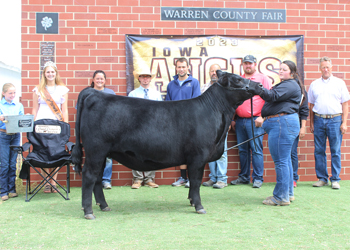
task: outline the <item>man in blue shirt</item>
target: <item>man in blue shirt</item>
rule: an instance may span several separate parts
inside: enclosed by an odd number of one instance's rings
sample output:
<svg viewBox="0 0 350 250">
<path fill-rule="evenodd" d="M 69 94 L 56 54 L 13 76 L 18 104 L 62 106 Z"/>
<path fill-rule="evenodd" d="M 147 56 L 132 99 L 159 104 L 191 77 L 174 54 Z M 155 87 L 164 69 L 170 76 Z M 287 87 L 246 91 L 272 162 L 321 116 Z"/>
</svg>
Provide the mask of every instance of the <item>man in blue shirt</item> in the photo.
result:
<svg viewBox="0 0 350 250">
<path fill-rule="evenodd" d="M 150 87 L 151 80 L 155 75 L 151 73 L 149 69 L 144 69 L 134 73 L 135 78 L 139 80 L 141 86 L 130 92 L 128 96 L 131 97 L 141 98 L 159 101 L 163 101 L 160 92 Z M 132 189 L 139 189 L 143 181 L 144 185 L 152 188 L 156 188 L 160 187 L 154 182 L 155 175 L 155 171 L 140 171 L 132 170 L 133 178 L 133 182 Z"/>
<path fill-rule="evenodd" d="M 200 96 L 201 94 L 199 81 L 197 79 L 193 78 L 191 74 L 188 74 L 189 66 L 188 62 L 186 58 L 180 58 L 175 63 L 177 75 L 173 76 L 174 80 L 169 83 L 167 87 L 167 94 L 165 100 L 170 101 L 182 100 L 194 98 Z M 185 187 L 189 188 L 190 184 L 187 178 L 187 165 L 181 165 L 180 168 L 181 173 L 181 177 L 177 181 L 172 184 L 172 186 L 180 186 L 185 185 Z"/>
</svg>

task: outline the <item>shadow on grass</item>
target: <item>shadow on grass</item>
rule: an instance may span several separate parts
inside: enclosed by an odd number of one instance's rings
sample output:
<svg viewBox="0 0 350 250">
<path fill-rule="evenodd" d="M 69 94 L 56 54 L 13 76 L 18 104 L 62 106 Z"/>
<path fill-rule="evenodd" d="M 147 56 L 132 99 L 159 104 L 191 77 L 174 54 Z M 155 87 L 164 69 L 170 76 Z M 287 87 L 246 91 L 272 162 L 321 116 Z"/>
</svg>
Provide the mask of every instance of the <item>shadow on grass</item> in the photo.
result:
<svg viewBox="0 0 350 250">
<path fill-rule="evenodd" d="M 299 183 L 295 191 L 296 201 L 287 207 L 272 207 L 263 205 L 262 200 L 271 195 L 275 184 L 266 182 L 261 189 L 253 189 L 251 185 L 231 186 L 221 189 L 201 187 L 202 204 L 207 211 L 207 215 L 197 215 L 193 206 L 189 206 L 188 189 L 181 187 L 161 186 L 157 189 L 142 187 L 138 190 L 133 190 L 129 187 L 116 187 L 104 191 L 107 202 L 112 211 L 103 213 L 93 201 L 93 209 L 97 219 L 93 221 L 85 220 L 81 208 L 81 188 L 71 188 L 70 199 L 67 201 L 57 194 L 40 193 L 29 202 L 25 202 L 24 194 L 0 204 L 0 233 L 2 237 L 0 249 L 35 249 L 39 248 L 54 249 L 130 249 L 134 248 L 147 249 L 186 249 L 190 248 L 217 249 L 295 249 L 299 248 L 318 249 L 350 249 L 350 225 L 348 198 L 350 187 L 350 181 L 341 181 L 341 190 L 333 190 L 329 187 L 313 188 L 311 183 Z"/>
</svg>

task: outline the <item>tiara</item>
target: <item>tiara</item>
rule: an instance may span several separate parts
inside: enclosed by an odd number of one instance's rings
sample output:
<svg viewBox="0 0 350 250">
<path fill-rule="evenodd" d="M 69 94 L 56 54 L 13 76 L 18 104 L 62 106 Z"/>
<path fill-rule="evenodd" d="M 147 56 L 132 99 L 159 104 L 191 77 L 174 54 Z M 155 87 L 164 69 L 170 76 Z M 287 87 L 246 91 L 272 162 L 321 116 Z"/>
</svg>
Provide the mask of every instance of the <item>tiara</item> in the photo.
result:
<svg viewBox="0 0 350 250">
<path fill-rule="evenodd" d="M 44 68 L 49 67 L 50 66 L 51 67 L 55 67 L 53 68 L 57 69 L 57 67 L 55 63 L 51 61 L 47 61 L 44 65 Z"/>
</svg>

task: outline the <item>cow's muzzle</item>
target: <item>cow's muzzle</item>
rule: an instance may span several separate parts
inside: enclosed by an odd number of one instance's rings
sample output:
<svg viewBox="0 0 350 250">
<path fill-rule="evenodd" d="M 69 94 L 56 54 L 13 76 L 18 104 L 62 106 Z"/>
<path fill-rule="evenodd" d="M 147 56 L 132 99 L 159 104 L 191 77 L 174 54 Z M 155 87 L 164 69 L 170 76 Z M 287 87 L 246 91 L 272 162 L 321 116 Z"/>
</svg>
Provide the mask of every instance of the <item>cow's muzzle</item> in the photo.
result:
<svg viewBox="0 0 350 250">
<path fill-rule="evenodd" d="M 246 90 L 251 94 L 254 96 L 255 95 L 259 95 L 261 92 L 263 88 L 263 85 L 260 83 L 249 80 L 247 87 L 246 85 Z"/>
</svg>

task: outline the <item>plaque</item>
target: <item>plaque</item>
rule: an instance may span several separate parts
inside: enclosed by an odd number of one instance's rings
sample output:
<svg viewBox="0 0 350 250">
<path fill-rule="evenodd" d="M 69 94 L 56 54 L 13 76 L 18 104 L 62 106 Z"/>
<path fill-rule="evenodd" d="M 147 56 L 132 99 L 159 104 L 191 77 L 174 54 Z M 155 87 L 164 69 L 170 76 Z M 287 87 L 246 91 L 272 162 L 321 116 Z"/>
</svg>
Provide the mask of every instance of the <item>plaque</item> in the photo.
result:
<svg viewBox="0 0 350 250">
<path fill-rule="evenodd" d="M 197 21 L 232 22 L 258 22 L 281 23 L 286 23 L 286 9 L 263 9 L 235 8 L 207 8 L 185 7 L 161 7 L 161 20 L 164 21 Z"/>
<path fill-rule="evenodd" d="M 55 42 L 41 42 L 40 45 L 40 55 L 43 56 L 54 56 L 55 54 Z"/>
<path fill-rule="evenodd" d="M 307 59 L 307 64 L 319 64 L 319 59 L 314 59 L 311 58 Z"/>
<path fill-rule="evenodd" d="M 161 33 L 161 29 L 142 29 L 142 34 L 145 35 L 160 35 Z"/>
<path fill-rule="evenodd" d="M 345 74 L 340 72 L 332 72 L 333 75 L 341 79 L 345 79 Z"/>
<path fill-rule="evenodd" d="M 119 90 L 118 86 L 114 86 L 108 85 L 110 86 L 106 86 L 106 88 L 112 89 L 114 92 L 118 92 Z"/>
<path fill-rule="evenodd" d="M 75 43 L 75 49 L 95 49 L 95 47 L 96 47 L 94 43 Z"/>
<path fill-rule="evenodd" d="M 58 34 L 59 32 L 58 26 L 59 22 L 58 13 L 36 13 L 36 33 L 39 34 Z"/>
<path fill-rule="evenodd" d="M 118 34 L 118 30 L 115 28 L 97 28 L 97 34 Z"/>
<path fill-rule="evenodd" d="M 99 57 L 98 59 L 98 63 L 118 63 L 118 58 L 116 57 Z"/>
<path fill-rule="evenodd" d="M 75 77 L 83 77 L 90 78 L 90 77 L 92 78 L 94 72 L 88 71 L 75 71 Z"/>
<path fill-rule="evenodd" d="M 185 35 L 204 35 L 204 29 L 185 29 L 184 32 Z"/>
<path fill-rule="evenodd" d="M 40 70 L 43 70 L 44 68 L 45 63 L 49 61 L 55 62 L 55 57 L 42 57 L 44 56 L 40 57 Z"/>
</svg>

